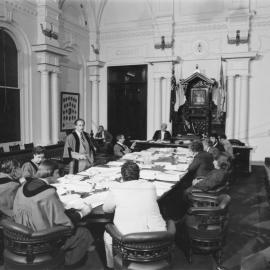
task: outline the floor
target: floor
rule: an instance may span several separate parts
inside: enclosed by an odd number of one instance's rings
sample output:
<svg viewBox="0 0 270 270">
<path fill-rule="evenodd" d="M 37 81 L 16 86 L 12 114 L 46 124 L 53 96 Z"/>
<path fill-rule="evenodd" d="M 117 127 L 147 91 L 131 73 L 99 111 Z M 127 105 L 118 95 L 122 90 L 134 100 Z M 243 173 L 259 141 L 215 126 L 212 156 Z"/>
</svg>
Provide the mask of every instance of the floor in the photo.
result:
<svg viewBox="0 0 270 270">
<path fill-rule="evenodd" d="M 228 270 L 239 270 L 241 261 L 244 257 L 268 246 L 270 241 L 270 210 L 265 187 L 265 175 L 263 167 L 255 166 L 251 175 L 246 177 L 238 177 L 232 186 L 229 193 L 232 199 L 230 209 L 230 222 L 226 245 L 224 249 L 224 253 L 222 263 Z M 180 251 L 176 246 L 173 253 L 173 260 L 172 270 L 213 270 L 217 268 L 212 257 L 208 255 L 194 255 L 192 264 L 188 263 L 181 250 Z M 88 261 L 80 270 L 104 270 L 104 259 L 100 259 L 100 257 L 104 257 L 98 248 L 96 251 L 89 252 Z M 0 270 L 4 269 L 2 266 Z"/>
</svg>

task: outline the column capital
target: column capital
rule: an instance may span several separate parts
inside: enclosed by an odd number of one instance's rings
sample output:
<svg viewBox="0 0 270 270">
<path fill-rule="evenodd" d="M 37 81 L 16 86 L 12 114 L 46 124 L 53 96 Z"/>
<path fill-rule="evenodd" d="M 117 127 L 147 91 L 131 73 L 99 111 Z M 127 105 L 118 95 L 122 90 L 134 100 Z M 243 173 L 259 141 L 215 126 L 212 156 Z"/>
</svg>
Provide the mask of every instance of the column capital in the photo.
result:
<svg viewBox="0 0 270 270">
<path fill-rule="evenodd" d="M 38 71 L 41 72 L 49 72 L 56 73 L 60 73 L 60 68 L 57 66 L 55 66 L 47 64 L 39 64 L 38 67 Z"/>
</svg>

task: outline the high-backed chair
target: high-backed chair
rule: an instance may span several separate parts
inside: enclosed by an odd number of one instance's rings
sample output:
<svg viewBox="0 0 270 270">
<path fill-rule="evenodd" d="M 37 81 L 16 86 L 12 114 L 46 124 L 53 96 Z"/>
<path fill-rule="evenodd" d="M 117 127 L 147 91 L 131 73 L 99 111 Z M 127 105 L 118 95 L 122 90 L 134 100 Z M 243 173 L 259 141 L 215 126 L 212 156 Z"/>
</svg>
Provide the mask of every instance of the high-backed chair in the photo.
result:
<svg viewBox="0 0 270 270">
<path fill-rule="evenodd" d="M 20 151 L 20 145 L 18 144 L 14 145 L 10 145 L 9 148 L 10 152 L 19 151 Z"/>
<path fill-rule="evenodd" d="M 32 150 L 34 148 L 34 144 L 32 143 L 27 143 L 29 144 L 24 144 L 25 151 L 26 150 Z"/>
<path fill-rule="evenodd" d="M 0 153 L 4 153 L 4 148 L 2 147 L 0 147 Z"/>
<path fill-rule="evenodd" d="M 16 269 L 25 270 L 31 269 L 45 270 L 58 269 L 64 265 L 64 251 L 60 249 L 67 237 L 71 235 L 71 229 L 63 226 L 59 226 L 46 230 L 35 232 L 24 226 L 13 222 L 9 220 L 3 220 L 2 222 L 4 238 L 4 261 L 5 269 L 10 270 Z"/>
<path fill-rule="evenodd" d="M 205 196 L 201 198 L 201 202 L 196 205 L 196 206 L 189 209 L 182 225 L 181 231 L 177 233 L 176 241 L 185 252 L 190 263 L 192 262 L 192 254 L 195 253 L 213 254 L 219 266 L 221 262 L 222 249 L 225 243 L 225 239 L 228 225 L 228 208 L 230 200 L 230 196 L 226 194 L 223 194 L 218 196 Z"/>
<path fill-rule="evenodd" d="M 151 269 L 159 270 L 164 269 L 170 269 L 171 259 L 171 255 L 174 239 L 174 233 L 166 232 L 168 231 L 151 232 L 132 233 L 124 235 L 119 232 L 115 225 L 111 224 L 106 224 L 106 230 L 111 236 L 113 240 L 114 269 L 130 269 L 134 270 Z"/>
</svg>

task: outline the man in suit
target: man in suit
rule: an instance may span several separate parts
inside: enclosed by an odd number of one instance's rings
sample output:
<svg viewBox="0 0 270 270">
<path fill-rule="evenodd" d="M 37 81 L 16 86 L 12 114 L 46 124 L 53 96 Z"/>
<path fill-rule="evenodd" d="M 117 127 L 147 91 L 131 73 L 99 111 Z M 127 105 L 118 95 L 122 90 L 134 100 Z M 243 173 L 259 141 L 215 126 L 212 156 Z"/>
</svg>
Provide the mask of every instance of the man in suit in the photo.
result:
<svg viewBox="0 0 270 270">
<path fill-rule="evenodd" d="M 106 130 L 104 128 L 101 124 L 98 128 L 98 130 L 95 136 L 95 139 L 100 140 L 102 140 L 103 143 L 111 143 L 113 138 L 113 136 Z"/>
<path fill-rule="evenodd" d="M 78 173 L 91 167 L 94 161 L 94 156 L 95 148 L 88 133 L 84 132 L 85 122 L 83 119 L 78 119 L 74 122 L 75 126 L 75 130 L 67 136 L 64 148 L 63 158 L 69 161 L 69 173 L 72 174 Z"/>
<path fill-rule="evenodd" d="M 120 134 L 116 136 L 117 143 L 114 146 L 114 154 L 115 156 L 120 158 L 126 154 L 132 152 L 133 149 L 135 148 L 136 142 L 133 143 L 130 148 L 126 145 L 124 144 L 125 140 L 125 138 L 123 134 Z"/>
<path fill-rule="evenodd" d="M 192 175 L 193 179 L 197 177 L 206 176 L 213 168 L 214 170 L 213 160 L 213 156 L 205 151 L 204 150 L 202 142 L 198 141 L 193 141 L 190 146 L 190 149 L 194 156 L 193 160 L 189 166 L 188 168 L 188 172 Z"/>
<path fill-rule="evenodd" d="M 40 165 L 35 178 L 30 179 L 19 188 L 15 197 L 13 209 L 15 222 L 28 227 L 34 231 L 39 231 L 48 229 L 60 225 L 74 228 L 73 234 L 66 241 L 63 247 L 65 251 L 65 264 L 71 267 L 80 262 L 84 262 L 86 258 L 88 249 L 93 240 L 93 239 L 89 231 L 85 228 L 75 226 L 80 222 L 81 218 L 90 213 L 91 207 L 85 204 L 81 209 L 77 211 L 70 209 L 65 211 L 64 207 L 57 194 L 55 187 L 51 186 L 49 183 L 59 177 L 58 164 L 50 160 L 45 160 Z"/>
<path fill-rule="evenodd" d="M 162 123 L 161 125 L 161 129 L 156 131 L 155 132 L 153 138 L 154 141 L 170 141 L 171 137 L 171 136 L 170 132 L 165 129 L 167 129 L 167 125 L 166 123 Z"/>
<path fill-rule="evenodd" d="M 215 165 L 215 169 L 211 170 L 205 177 L 198 178 L 193 180 L 192 185 L 191 192 L 193 188 L 198 189 L 205 192 L 216 189 L 217 188 L 224 185 L 227 182 L 228 178 L 228 170 L 230 166 L 229 159 L 227 158 L 229 157 L 224 154 L 220 154 L 220 155 L 217 160 Z"/>
<path fill-rule="evenodd" d="M 139 173 L 140 169 L 136 163 L 129 161 L 124 164 L 121 169 L 122 179 L 123 177 L 123 183 L 115 183 L 112 187 L 103 205 L 104 212 L 114 212 L 114 223 L 117 228 L 122 234 L 126 234 L 138 232 L 165 231 L 167 230 L 165 221 L 163 219 L 160 213 L 159 207 L 157 203 L 157 199 L 156 188 L 152 183 L 145 180 L 139 180 Z M 107 265 L 109 268 L 113 268 L 112 240 L 109 234 L 105 232 L 104 236 L 107 261 Z"/>
<path fill-rule="evenodd" d="M 213 143 L 213 147 L 217 148 L 220 152 L 224 152 L 225 151 L 224 147 L 220 142 L 218 138 L 218 135 L 216 133 L 212 133 L 214 134 L 211 134 L 209 138 L 212 142 Z"/>
</svg>

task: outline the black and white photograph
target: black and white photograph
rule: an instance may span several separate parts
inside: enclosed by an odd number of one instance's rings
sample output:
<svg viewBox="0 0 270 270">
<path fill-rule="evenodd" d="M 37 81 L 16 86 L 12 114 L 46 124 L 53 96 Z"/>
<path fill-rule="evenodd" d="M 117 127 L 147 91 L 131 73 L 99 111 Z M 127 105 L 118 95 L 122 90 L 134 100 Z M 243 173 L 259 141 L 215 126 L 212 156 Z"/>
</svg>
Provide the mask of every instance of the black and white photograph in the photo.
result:
<svg viewBox="0 0 270 270">
<path fill-rule="evenodd" d="M 270 270 L 270 82 L 268 73 L 270 64 L 270 0 L 0 0 L 0 270 L 92 270 L 166 270 Z"/>
</svg>

